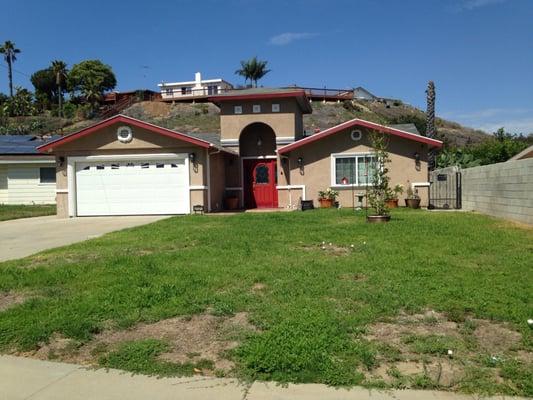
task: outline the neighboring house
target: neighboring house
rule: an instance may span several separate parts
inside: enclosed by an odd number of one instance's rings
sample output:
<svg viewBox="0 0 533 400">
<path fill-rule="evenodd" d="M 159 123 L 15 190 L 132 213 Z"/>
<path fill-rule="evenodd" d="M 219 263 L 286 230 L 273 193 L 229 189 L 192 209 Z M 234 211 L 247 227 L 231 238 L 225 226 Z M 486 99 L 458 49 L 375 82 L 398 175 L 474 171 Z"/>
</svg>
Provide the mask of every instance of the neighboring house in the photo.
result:
<svg viewBox="0 0 533 400">
<path fill-rule="evenodd" d="M 340 192 L 339 201 L 342 206 L 352 206 L 355 196 L 364 194 L 369 182 L 365 172 L 371 167 L 373 158 L 369 140 L 370 131 L 383 131 L 389 138 L 391 184 L 427 186 L 427 154 L 430 147 L 442 147 L 442 142 L 413 133 L 358 119 L 354 119 L 304 138 L 303 115 L 313 112 L 304 90 L 255 88 L 230 92 L 208 98 L 220 107 L 221 134 L 185 134 L 120 115 L 38 147 L 43 154 L 54 154 L 57 160 L 58 216 L 153 214 L 187 214 L 198 204 L 208 211 L 223 210 L 225 198 L 238 196 L 242 208 L 297 208 L 302 200 L 316 200 L 318 191 L 332 186 Z M 423 204 L 427 204 L 427 193 L 425 188 L 420 192 Z"/>
<path fill-rule="evenodd" d="M 353 98 L 357 100 L 369 100 L 369 101 L 378 99 L 379 98 L 364 88 L 362 87 L 358 87 L 353 90 Z"/>
<path fill-rule="evenodd" d="M 514 156 L 507 161 L 521 160 L 524 159 L 533 158 L 533 145 L 530 146 Z"/>
<path fill-rule="evenodd" d="M 148 101 L 152 101 L 159 100 L 161 97 L 159 93 L 151 90 L 145 89 L 141 89 L 137 90 L 120 92 L 118 91 L 113 91 L 105 94 L 102 102 L 106 105 L 113 105 L 124 102 Z"/>
<path fill-rule="evenodd" d="M 162 83 L 158 84 L 161 90 L 161 97 L 163 101 L 180 101 L 204 98 L 222 93 L 227 91 L 233 89 L 232 85 L 224 80 L 219 78 L 215 79 L 202 80 L 201 73 L 197 71 L 194 81 L 167 83 Z"/>
<path fill-rule="evenodd" d="M 40 137 L 27 135 L 0 135 L 0 204 L 55 204 L 56 191 L 55 158 L 41 154 L 37 151 L 37 147 L 45 143 Z"/>
</svg>

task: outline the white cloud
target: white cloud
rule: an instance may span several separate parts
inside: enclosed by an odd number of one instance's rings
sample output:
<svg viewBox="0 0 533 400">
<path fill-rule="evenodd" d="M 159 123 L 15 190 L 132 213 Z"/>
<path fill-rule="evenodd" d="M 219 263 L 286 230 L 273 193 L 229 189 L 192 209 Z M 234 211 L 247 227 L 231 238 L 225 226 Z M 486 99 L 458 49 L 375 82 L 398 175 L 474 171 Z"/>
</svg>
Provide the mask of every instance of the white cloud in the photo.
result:
<svg viewBox="0 0 533 400">
<path fill-rule="evenodd" d="M 533 109 L 519 108 L 488 108 L 466 112 L 448 112 L 441 115 L 446 119 L 456 121 L 466 126 L 483 130 L 487 132 L 491 133 L 502 127 L 507 131 L 513 133 L 522 133 L 526 134 L 533 133 Z"/>
<path fill-rule="evenodd" d="M 286 32 L 281 34 L 274 36 L 269 39 L 269 44 L 273 45 L 282 46 L 287 45 L 295 41 L 300 40 L 309 39 L 318 36 L 318 33 L 302 32 Z"/>
<path fill-rule="evenodd" d="M 472 10 L 488 6 L 505 2 L 506 0 L 463 0 L 462 4 L 458 5 L 459 10 Z"/>
</svg>

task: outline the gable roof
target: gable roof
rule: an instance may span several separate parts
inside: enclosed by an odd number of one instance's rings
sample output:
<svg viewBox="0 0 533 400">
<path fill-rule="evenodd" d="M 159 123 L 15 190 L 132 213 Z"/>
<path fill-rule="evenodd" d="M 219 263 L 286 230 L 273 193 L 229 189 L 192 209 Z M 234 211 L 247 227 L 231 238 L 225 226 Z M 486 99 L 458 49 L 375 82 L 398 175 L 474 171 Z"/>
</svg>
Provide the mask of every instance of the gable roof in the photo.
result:
<svg viewBox="0 0 533 400">
<path fill-rule="evenodd" d="M 419 135 L 398 129 L 356 118 L 327 129 L 318 133 L 282 147 L 277 150 L 278 154 L 283 154 L 289 152 L 307 144 L 317 141 L 349 128 L 357 126 L 376 130 L 385 133 L 423 143 L 427 144 L 431 147 L 442 147 L 442 142 L 438 140 Z"/>
<path fill-rule="evenodd" d="M 312 109 L 306 94 L 305 90 L 292 88 L 289 89 L 285 88 L 262 88 L 237 89 L 229 91 L 225 93 L 210 97 L 207 99 L 217 105 L 223 102 L 228 101 L 251 100 L 261 100 L 283 98 L 293 98 L 297 101 L 304 113 L 311 113 Z"/>
<path fill-rule="evenodd" d="M 512 161 L 524 159 L 529 158 L 533 158 L 533 145 L 531 145 L 519 153 L 512 157 L 508 160 L 506 161 Z"/>
<path fill-rule="evenodd" d="M 217 145 L 206 140 L 165 128 L 149 123 L 121 114 L 119 114 L 90 126 L 79 131 L 59 138 L 36 148 L 40 152 L 44 152 L 52 150 L 57 147 L 93 133 L 101 129 L 117 123 L 123 123 L 151 131 L 158 134 L 180 140 L 205 148 L 218 147 Z M 227 150 L 220 148 L 220 150 L 228 151 Z"/>
<path fill-rule="evenodd" d="M 56 135 L 48 137 L 42 137 L 34 135 L 0 135 L 0 155 L 39 155 L 37 148 L 41 145 L 61 137 Z"/>
<path fill-rule="evenodd" d="M 388 127 L 419 135 L 421 135 L 419 131 L 414 123 L 408 123 L 404 124 L 394 124 L 388 125 Z"/>
</svg>

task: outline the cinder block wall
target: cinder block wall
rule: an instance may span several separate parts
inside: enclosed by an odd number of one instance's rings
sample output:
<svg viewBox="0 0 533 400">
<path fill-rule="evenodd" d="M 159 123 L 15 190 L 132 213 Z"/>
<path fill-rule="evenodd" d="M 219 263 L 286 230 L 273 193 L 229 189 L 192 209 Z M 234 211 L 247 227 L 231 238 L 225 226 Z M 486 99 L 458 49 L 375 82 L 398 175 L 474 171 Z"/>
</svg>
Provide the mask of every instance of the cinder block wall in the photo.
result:
<svg viewBox="0 0 533 400">
<path fill-rule="evenodd" d="M 462 209 L 475 211 L 524 223 L 533 224 L 533 159 L 525 159 L 469 168 L 462 170 Z"/>
</svg>

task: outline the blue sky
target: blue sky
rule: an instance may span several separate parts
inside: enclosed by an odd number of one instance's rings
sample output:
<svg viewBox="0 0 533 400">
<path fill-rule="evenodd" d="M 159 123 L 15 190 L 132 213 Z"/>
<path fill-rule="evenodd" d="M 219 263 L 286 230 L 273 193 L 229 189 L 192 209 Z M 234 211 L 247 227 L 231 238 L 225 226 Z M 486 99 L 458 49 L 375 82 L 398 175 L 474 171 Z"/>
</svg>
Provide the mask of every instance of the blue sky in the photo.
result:
<svg viewBox="0 0 533 400">
<path fill-rule="evenodd" d="M 424 108 L 426 81 L 435 80 L 437 89 L 437 112 L 441 116 L 490 131 L 502 126 L 514 132 L 533 132 L 533 0 L 302 0 L 150 1 L 130 0 L 52 1 L 22 0 L 3 5 L 0 29 L 0 41 L 13 40 L 22 51 L 15 65 L 14 84 L 31 88 L 28 75 L 38 69 L 46 67 L 52 59 L 61 59 L 71 65 L 84 59 L 100 59 L 113 67 L 118 79 L 118 89 L 157 88 L 157 83 L 192 79 L 195 71 L 201 71 L 204 78 L 220 77 L 240 85 L 243 80 L 234 74 L 240 61 L 254 55 L 267 60 L 272 71 L 260 82 L 263 86 L 302 85 L 316 87 L 347 88 L 361 85 L 378 95 L 398 98 Z M 7 92 L 7 72 L 4 65 L 0 70 L 0 91 Z"/>
</svg>

